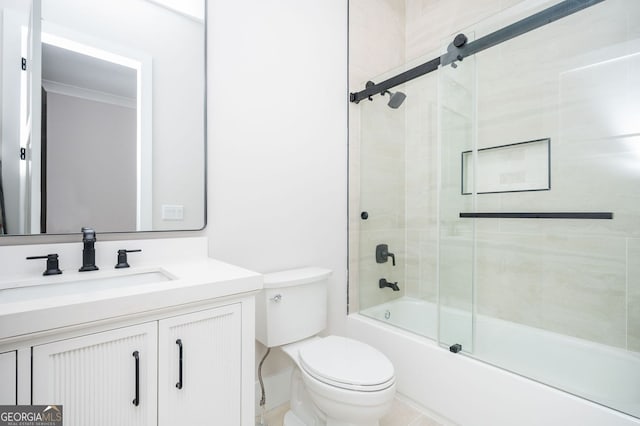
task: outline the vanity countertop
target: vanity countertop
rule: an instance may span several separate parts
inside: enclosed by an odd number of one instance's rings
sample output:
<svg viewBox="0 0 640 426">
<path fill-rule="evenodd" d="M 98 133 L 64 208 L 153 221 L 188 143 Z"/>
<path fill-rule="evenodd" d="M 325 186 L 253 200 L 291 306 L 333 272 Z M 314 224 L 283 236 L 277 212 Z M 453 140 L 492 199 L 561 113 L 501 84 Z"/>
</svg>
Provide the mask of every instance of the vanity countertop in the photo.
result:
<svg viewBox="0 0 640 426">
<path fill-rule="evenodd" d="M 191 260 L 155 263 L 151 262 L 139 262 L 137 266 L 124 269 L 107 269 L 80 273 L 75 270 L 67 271 L 60 275 L 24 279 L 0 280 L 0 343 L 7 343 L 33 333 L 49 332 L 59 328 L 151 312 L 209 300 L 248 294 L 260 290 L 264 284 L 261 274 L 203 256 Z M 127 276 L 157 272 L 156 276 L 168 276 L 168 280 L 127 285 Z M 77 289 L 71 292 L 41 291 L 35 285 L 64 287 L 70 283 Z M 94 280 L 101 281 L 114 280 L 121 283 L 114 288 L 107 286 L 91 288 Z M 33 297 L 15 297 L 15 287 L 23 288 L 30 287 L 29 292 Z"/>
</svg>

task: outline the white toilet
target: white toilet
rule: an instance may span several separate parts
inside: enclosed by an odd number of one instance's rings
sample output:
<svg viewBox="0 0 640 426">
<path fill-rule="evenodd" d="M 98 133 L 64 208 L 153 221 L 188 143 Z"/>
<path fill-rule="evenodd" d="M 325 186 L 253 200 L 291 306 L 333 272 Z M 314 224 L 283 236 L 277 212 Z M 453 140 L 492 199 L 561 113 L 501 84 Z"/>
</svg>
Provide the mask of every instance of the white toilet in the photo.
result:
<svg viewBox="0 0 640 426">
<path fill-rule="evenodd" d="M 303 268 L 264 275 L 264 289 L 256 298 L 256 339 L 268 347 L 279 347 L 292 358 L 295 366 L 292 374 L 290 408 L 285 417 L 284 426 L 377 426 L 381 417 L 389 411 L 395 394 L 396 385 L 393 365 L 381 352 L 366 344 L 352 339 L 336 336 L 321 337 L 315 336 L 326 327 L 327 313 L 327 285 L 331 270 L 319 268 Z"/>
</svg>

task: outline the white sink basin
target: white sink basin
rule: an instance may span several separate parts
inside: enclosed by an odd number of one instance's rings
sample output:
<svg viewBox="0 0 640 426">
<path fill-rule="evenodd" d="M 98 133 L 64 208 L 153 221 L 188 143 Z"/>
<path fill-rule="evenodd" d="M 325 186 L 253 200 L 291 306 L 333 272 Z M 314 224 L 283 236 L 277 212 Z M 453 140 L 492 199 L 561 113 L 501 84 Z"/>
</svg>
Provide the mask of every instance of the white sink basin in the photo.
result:
<svg viewBox="0 0 640 426">
<path fill-rule="evenodd" d="M 128 287 L 144 284 L 158 283 L 174 279 L 162 271 L 156 270 L 145 272 L 136 272 L 124 275 L 93 277 L 88 277 L 85 279 L 73 279 L 69 281 L 44 283 L 42 284 L 17 287 L 0 290 L 0 304 L 18 302 L 74 294 Z"/>
</svg>

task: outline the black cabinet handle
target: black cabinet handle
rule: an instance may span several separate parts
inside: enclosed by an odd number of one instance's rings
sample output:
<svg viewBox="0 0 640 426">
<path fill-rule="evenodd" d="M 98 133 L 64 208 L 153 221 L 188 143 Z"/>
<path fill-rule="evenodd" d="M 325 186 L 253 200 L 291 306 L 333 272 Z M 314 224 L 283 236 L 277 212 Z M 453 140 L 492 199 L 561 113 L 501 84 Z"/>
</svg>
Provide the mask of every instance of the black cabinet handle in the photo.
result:
<svg viewBox="0 0 640 426">
<path fill-rule="evenodd" d="M 134 406 L 139 406 L 140 401 L 139 396 L 139 353 L 138 351 L 134 351 L 132 355 L 135 359 L 135 397 L 132 402 Z"/>
<path fill-rule="evenodd" d="M 182 389 L 183 385 L 183 347 L 181 339 L 177 339 L 176 342 L 179 348 L 179 380 L 176 384 L 176 388 L 178 389 Z"/>
</svg>

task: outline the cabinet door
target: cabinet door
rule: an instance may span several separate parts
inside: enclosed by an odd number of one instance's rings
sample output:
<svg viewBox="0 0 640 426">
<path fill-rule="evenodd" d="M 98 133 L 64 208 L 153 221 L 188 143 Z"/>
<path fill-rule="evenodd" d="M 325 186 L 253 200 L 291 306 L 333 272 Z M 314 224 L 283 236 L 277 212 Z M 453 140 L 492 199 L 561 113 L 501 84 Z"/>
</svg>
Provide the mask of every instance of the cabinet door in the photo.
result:
<svg viewBox="0 0 640 426">
<path fill-rule="evenodd" d="M 159 359 L 158 380 L 159 426 L 174 426 L 179 425 L 202 426 L 241 425 L 241 308 L 239 303 L 218 308 L 169 318 L 159 322 Z"/>
<path fill-rule="evenodd" d="M 32 360 L 33 404 L 59 404 L 63 406 L 64 426 L 132 426 L 137 425 L 154 426 L 157 422 L 157 324 L 153 322 L 55 342 L 34 347 Z"/>
<path fill-rule="evenodd" d="M 17 394 L 17 361 L 16 363 L 17 356 L 16 351 L 10 351 L 12 352 L 0 353 L 0 405 L 15 405 L 17 402 L 16 398 Z"/>
</svg>

